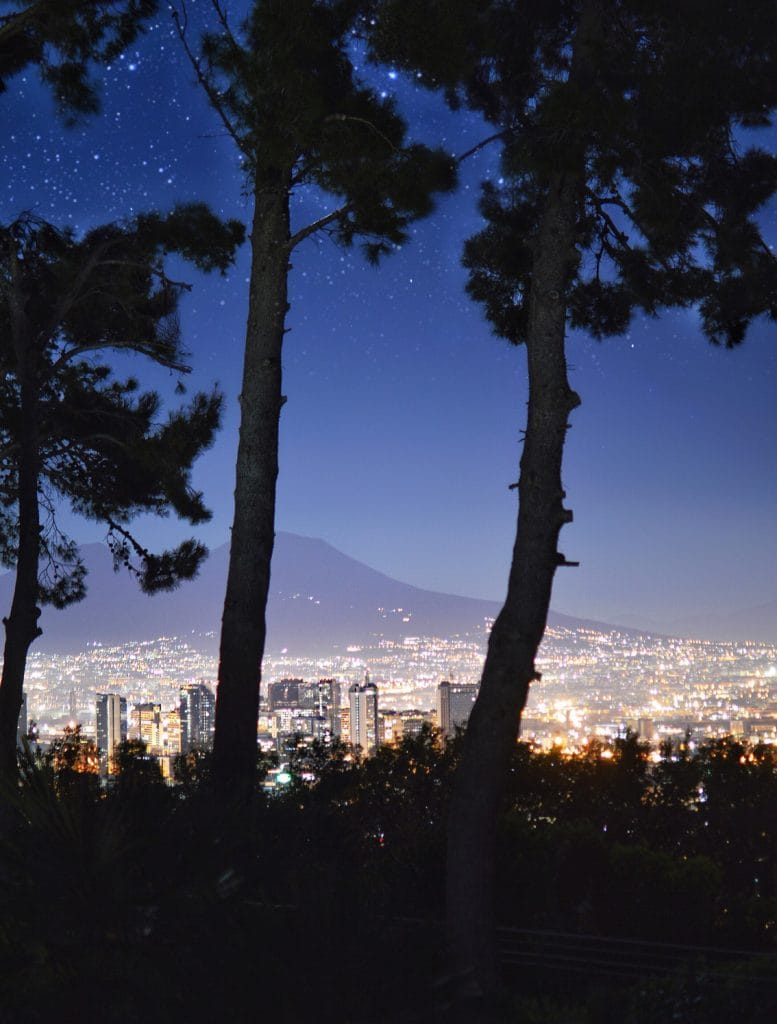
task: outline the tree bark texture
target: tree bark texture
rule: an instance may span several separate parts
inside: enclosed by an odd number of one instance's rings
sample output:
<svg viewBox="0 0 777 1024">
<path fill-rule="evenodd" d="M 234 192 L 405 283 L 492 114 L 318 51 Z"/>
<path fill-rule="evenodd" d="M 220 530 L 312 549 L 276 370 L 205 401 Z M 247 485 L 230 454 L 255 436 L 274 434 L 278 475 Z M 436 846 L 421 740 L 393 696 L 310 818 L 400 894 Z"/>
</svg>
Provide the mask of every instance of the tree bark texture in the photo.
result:
<svg viewBox="0 0 777 1024">
<path fill-rule="evenodd" d="M 289 221 L 288 180 L 257 188 L 251 238 L 252 261 L 249 294 L 249 306 L 240 407 L 241 413 L 237 460 L 234 514 L 221 638 L 214 750 L 214 776 L 217 790 L 226 798 L 246 798 L 254 786 L 256 763 L 256 737 L 261 669 L 266 633 L 266 609 L 275 532 L 275 504 L 278 463 L 279 422 L 282 403 L 281 355 L 287 308 Z"/>
<path fill-rule="evenodd" d="M 40 516 L 38 500 L 39 458 L 37 423 L 37 391 L 29 367 L 23 373 L 21 386 L 19 478 L 18 485 L 19 536 L 15 583 L 10 614 L 3 621 L 5 629 L 4 659 L 0 687 L 0 773 L 9 778 L 16 774 L 17 727 L 23 698 L 23 689 L 27 657 L 30 646 L 41 633 L 38 623 L 40 612 L 38 605 L 38 577 L 40 546 Z"/>
</svg>

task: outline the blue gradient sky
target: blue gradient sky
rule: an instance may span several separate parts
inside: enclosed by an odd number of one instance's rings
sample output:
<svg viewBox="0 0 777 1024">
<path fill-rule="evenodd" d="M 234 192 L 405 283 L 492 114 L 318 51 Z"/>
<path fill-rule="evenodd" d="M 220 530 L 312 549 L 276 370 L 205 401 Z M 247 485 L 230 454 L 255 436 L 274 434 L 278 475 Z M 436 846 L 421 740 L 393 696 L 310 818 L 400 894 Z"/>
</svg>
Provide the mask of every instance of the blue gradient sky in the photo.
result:
<svg viewBox="0 0 777 1024">
<path fill-rule="evenodd" d="M 309 241 L 295 254 L 286 353 L 278 528 L 327 539 L 341 550 L 402 580 L 443 591 L 502 598 L 515 528 L 517 470 L 526 399 L 523 351 L 492 337 L 480 310 L 467 299 L 459 259 L 463 239 L 478 229 L 478 182 L 495 171 L 495 153 L 484 152 L 466 164 L 460 190 L 415 229 L 413 241 L 376 270 L 363 265 L 358 252 L 341 252 L 327 239 Z M 662 624 L 687 614 L 735 610 L 777 599 L 777 457 L 777 328 L 758 323 L 739 351 L 714 350 L 702 337 L 691 313 L 635 321 L 629 336 L 602 344 L 574 335 L 568 344 L 572 381 L 584 404 L 573 414 L 564 479 L 575 522 L 562 533 L 561 551 L 582 565 L 557 575 L 553 605 L 558 611 L 604 620 Z M 235 154 L 195 87 L 167 21 L 163 19 L 106 74 L 102 115 L 73 130 L 63 129 L 33 73 L 15 81 L 0 105 L 0 215 L 7 222 L 24 210 L 80 228 L 184 199 L 205 199 L 224 215 L 250 218 Z M 248 255 L 245 248 L 227 279 L 201 278 L 186 268 L 195 290 L 184 300 L 183 329 L 194 367 L 192 388 L 219 382 L 227 397 L 225 422 L 217 443 L 198 466 L 196 477 L 215 515 L 201 534 L 213 546 L 227 539 L 230 519 Z M 380 87 L 398 94 L 418 136 L 460 154 L 487 132 L 473 115 L 450 115 L 437 99 L 380 72 Z M 184 532 L 175 522 L 148 522 L 142 530 L 148 542 L 169 543 Z M 173 394 L 168 372 L 132 363 L 143 382 Z M 320 196 L 299 197 L 295 215 L 301 222 L 330 208 Z M 97 527 L 72 523 L 70 529 L 79 540 L 102 539 Z M 774 208 L 762 219 L 769 243 L 777 240 Z"/>
</svg>

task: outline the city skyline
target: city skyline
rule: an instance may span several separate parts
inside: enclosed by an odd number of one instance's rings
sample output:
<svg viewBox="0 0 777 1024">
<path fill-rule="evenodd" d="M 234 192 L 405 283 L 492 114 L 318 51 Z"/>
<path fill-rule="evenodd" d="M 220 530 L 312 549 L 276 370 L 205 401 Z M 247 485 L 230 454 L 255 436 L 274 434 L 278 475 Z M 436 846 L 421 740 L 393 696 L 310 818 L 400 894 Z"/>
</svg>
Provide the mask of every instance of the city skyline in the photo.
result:
<svg viewBox="0 0 777 1024">
<path fill-rule="evenodd" d="M 344 552 L 396 578 L 431 589 L 499 600 L 503 596 L 514 530 L 515 492 L 526 393 L 523 352 L 492 338 L 479 308 L 466 298 L 460 244 L 481 225 L 475 204 L 481 179 L 497 175 L 495 153 L 486 149 L 462 167 L 461 189 L 413 229 L 413 241 L 376 271 L 365 266 L 358 252 L 341 253 L 327 239 L 307 243 L 294 260 L 282 430 L 278 528 L 327 540 Z M 584 403 L 573 415 L 564 476 L 575 521 L 562 535 L 561 549 L 582 567 L 557 573 L 553 608 L 580 617 L 628 623 L 735 611 L 777 599 L 777 545 L 773 539 L 777 484 L 770 441 L 777 436 L 777 348 L 771 327 L 758 323 L 740 351 L 713 350 L 701 337 L 689 312 L 636 322 L 626 337 L 601 344 L 575 334 L 569 340 L 572 381 Z M 14 80 L 1 110 L 4 140 L 0 152 L 5 181 L 0 214 L 7 221 L 26 209 L 77 229 L 183 199 L 206 199 L 223 215 L 248 217 L 235 158 L 194 85 L 169 23 L 163 17 L 104 74 L 103 114 L 68 132 L 55 119 L 50 99 L 30 72 Z M 204 281 L 185 271 L 195 285 L 181 312 L 185 344 L 192 350 L 191 390 L 219 381 L 227 397 L 224 428 L 194 476 L 215 516 L 198 534 L 214 547 L 226 541 L 231 514 L 239 368 L 244 323 L 247 252 L 224 281 Z M 474 115 L 449 113 L 441 102 L 386 69 L 366 73 L 406 109 L 412 134 L 460 154 L 488 132 Z M 165 371 L 131 362 L 132 371 L 172 399 L 175 380 Z M 143 536 L 160 546 L 186 534 L 176 523 L 149 523 Z M 300 197 L 296 216 L 327 209 L 318 196 Z M 66 527 L 81 541 L 99 540 L 98 531 L 65 519 Z M 776 238 L 774 208 L 761 218 L 770 245 Z"/>
<path fill-rule="evenodd" d="M 539 746 L 578 750 L 592 740 L 611 741 L 632 729 L 657 748 L 663 740 L 677 740 L 690 731 L 695 740 L 733 735 L 768 744 L 777 744 L 777 643 L 723 642 L 643 635 L 606 629 L 550 627 L 537 659 L 542 678 L 532 689 L 522 723 L 521 738 Z M 324 656 L 266 655 L 258 730 L 259 746 L 283 753 L 285 740 L 299 736 L 306 742 L 340 738 L 373 753 L 379 722 L 381 742 L 393 742 L 425 720 L 450 735 L 451 725 L 465 722 L 477 691 L 484 644 L 476 639 L 421 637 L 359 645 Z M 141 643 L 94 647 L 74 655 L 31 653 L 27 692 L 29 718 L 37 723 L 37 737 L 45 744 L 81 722 L 87 736 L 93 733 L 95 704 L 110 694 L 124 701 L 135 722 L 141 708 L 180 715 L 181 747 L 186 751 L 188 731 L 183 720 L 190 694 L 206 694 L 208 707 L 197 746 L 208 746 L 212 738 L 212 693 L 216 672 L 216 657 L 198 647 L 197 640 L 167 637 Z"/>
</svg>

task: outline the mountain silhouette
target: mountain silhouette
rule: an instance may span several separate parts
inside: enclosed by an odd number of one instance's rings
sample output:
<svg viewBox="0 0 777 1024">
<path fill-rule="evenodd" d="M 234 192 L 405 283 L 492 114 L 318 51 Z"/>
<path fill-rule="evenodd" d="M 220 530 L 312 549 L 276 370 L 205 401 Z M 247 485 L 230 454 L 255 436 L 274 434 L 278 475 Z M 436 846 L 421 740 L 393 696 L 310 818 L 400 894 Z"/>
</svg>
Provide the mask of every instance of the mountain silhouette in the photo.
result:
<svg viewBox="0 0 777 1024">
<path fill-rule="evenodd" d="M 438 593 L 402 583 L 344 554 L 322 540 L 281 532 L 276 537 L 268 615 L 268 650 L 311 655 L 333 653 L 333 649 L 416 636 L 461 637 L 484 641 L 487 622 L 499 613 L 499 602 Z M 63 653 L 80 651 L 90 644 L 114 645 L 166 636 L 191 637 L 196 646 L 217 649 L 228 560 L 227 544 L 212 551 L 196 579 L 167 594 L 143 595 L 134 579 L 124 571 L 114 573 L 111 555 L 105 545 L 83 545 L 81 552 L 88 570 L 86 599 L 62 611 L 44 607 L 41 619 L 43 634 L 32 649 Z M 0 608 L 10 608 L 14 576 L 10 572 L 0 577 Z M 551 624 L 576 628 L 581 626 L 614 628 L 551 613 Z"/>
</svg>

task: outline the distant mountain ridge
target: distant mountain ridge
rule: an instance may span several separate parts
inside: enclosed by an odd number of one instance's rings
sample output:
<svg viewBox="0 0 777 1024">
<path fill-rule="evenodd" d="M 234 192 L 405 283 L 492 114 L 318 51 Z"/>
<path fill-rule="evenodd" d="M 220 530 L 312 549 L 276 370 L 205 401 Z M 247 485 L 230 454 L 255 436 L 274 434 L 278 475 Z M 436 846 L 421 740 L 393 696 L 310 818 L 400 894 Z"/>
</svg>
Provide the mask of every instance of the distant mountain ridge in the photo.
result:
<svg viewBox="0 0 777 1024">
<path fill-rule="evenodd" d="M 376 643 L 378 639 L 400 640 L 407 636 L 461 636 L 484 641 L 487 621 L 497 616 L 500 602 L 437 593 L 402 583 L 344 554 L 322 540 L 281 532 L 277 533 L 268 614 L 268 651 L 286 648 L 295 655 L 320 655 L 348 645 Z M 198 577 L 170 593 L 146 596 L 126 572 L 114 573 L 109 551 L 101 544 L 84 545 L 82 553 L 88 572 L 86 600 L 62 611 L 45 608 L 41 620 L 43 632 L 33 649 L 64 653 L 81 651 L 89 644 L 115 645 L 166 636 L 193 637 L 199 645 L 217 648 L 229 552 L 226 544 L 212 551 Z M 551 613 L 551 625 L 570 628 L 590 627 L 608 629 L 614 627 Z M 9 609 L 13 585 L 13 573 L 0 576 L 0 608 Z"/>
</svg>

